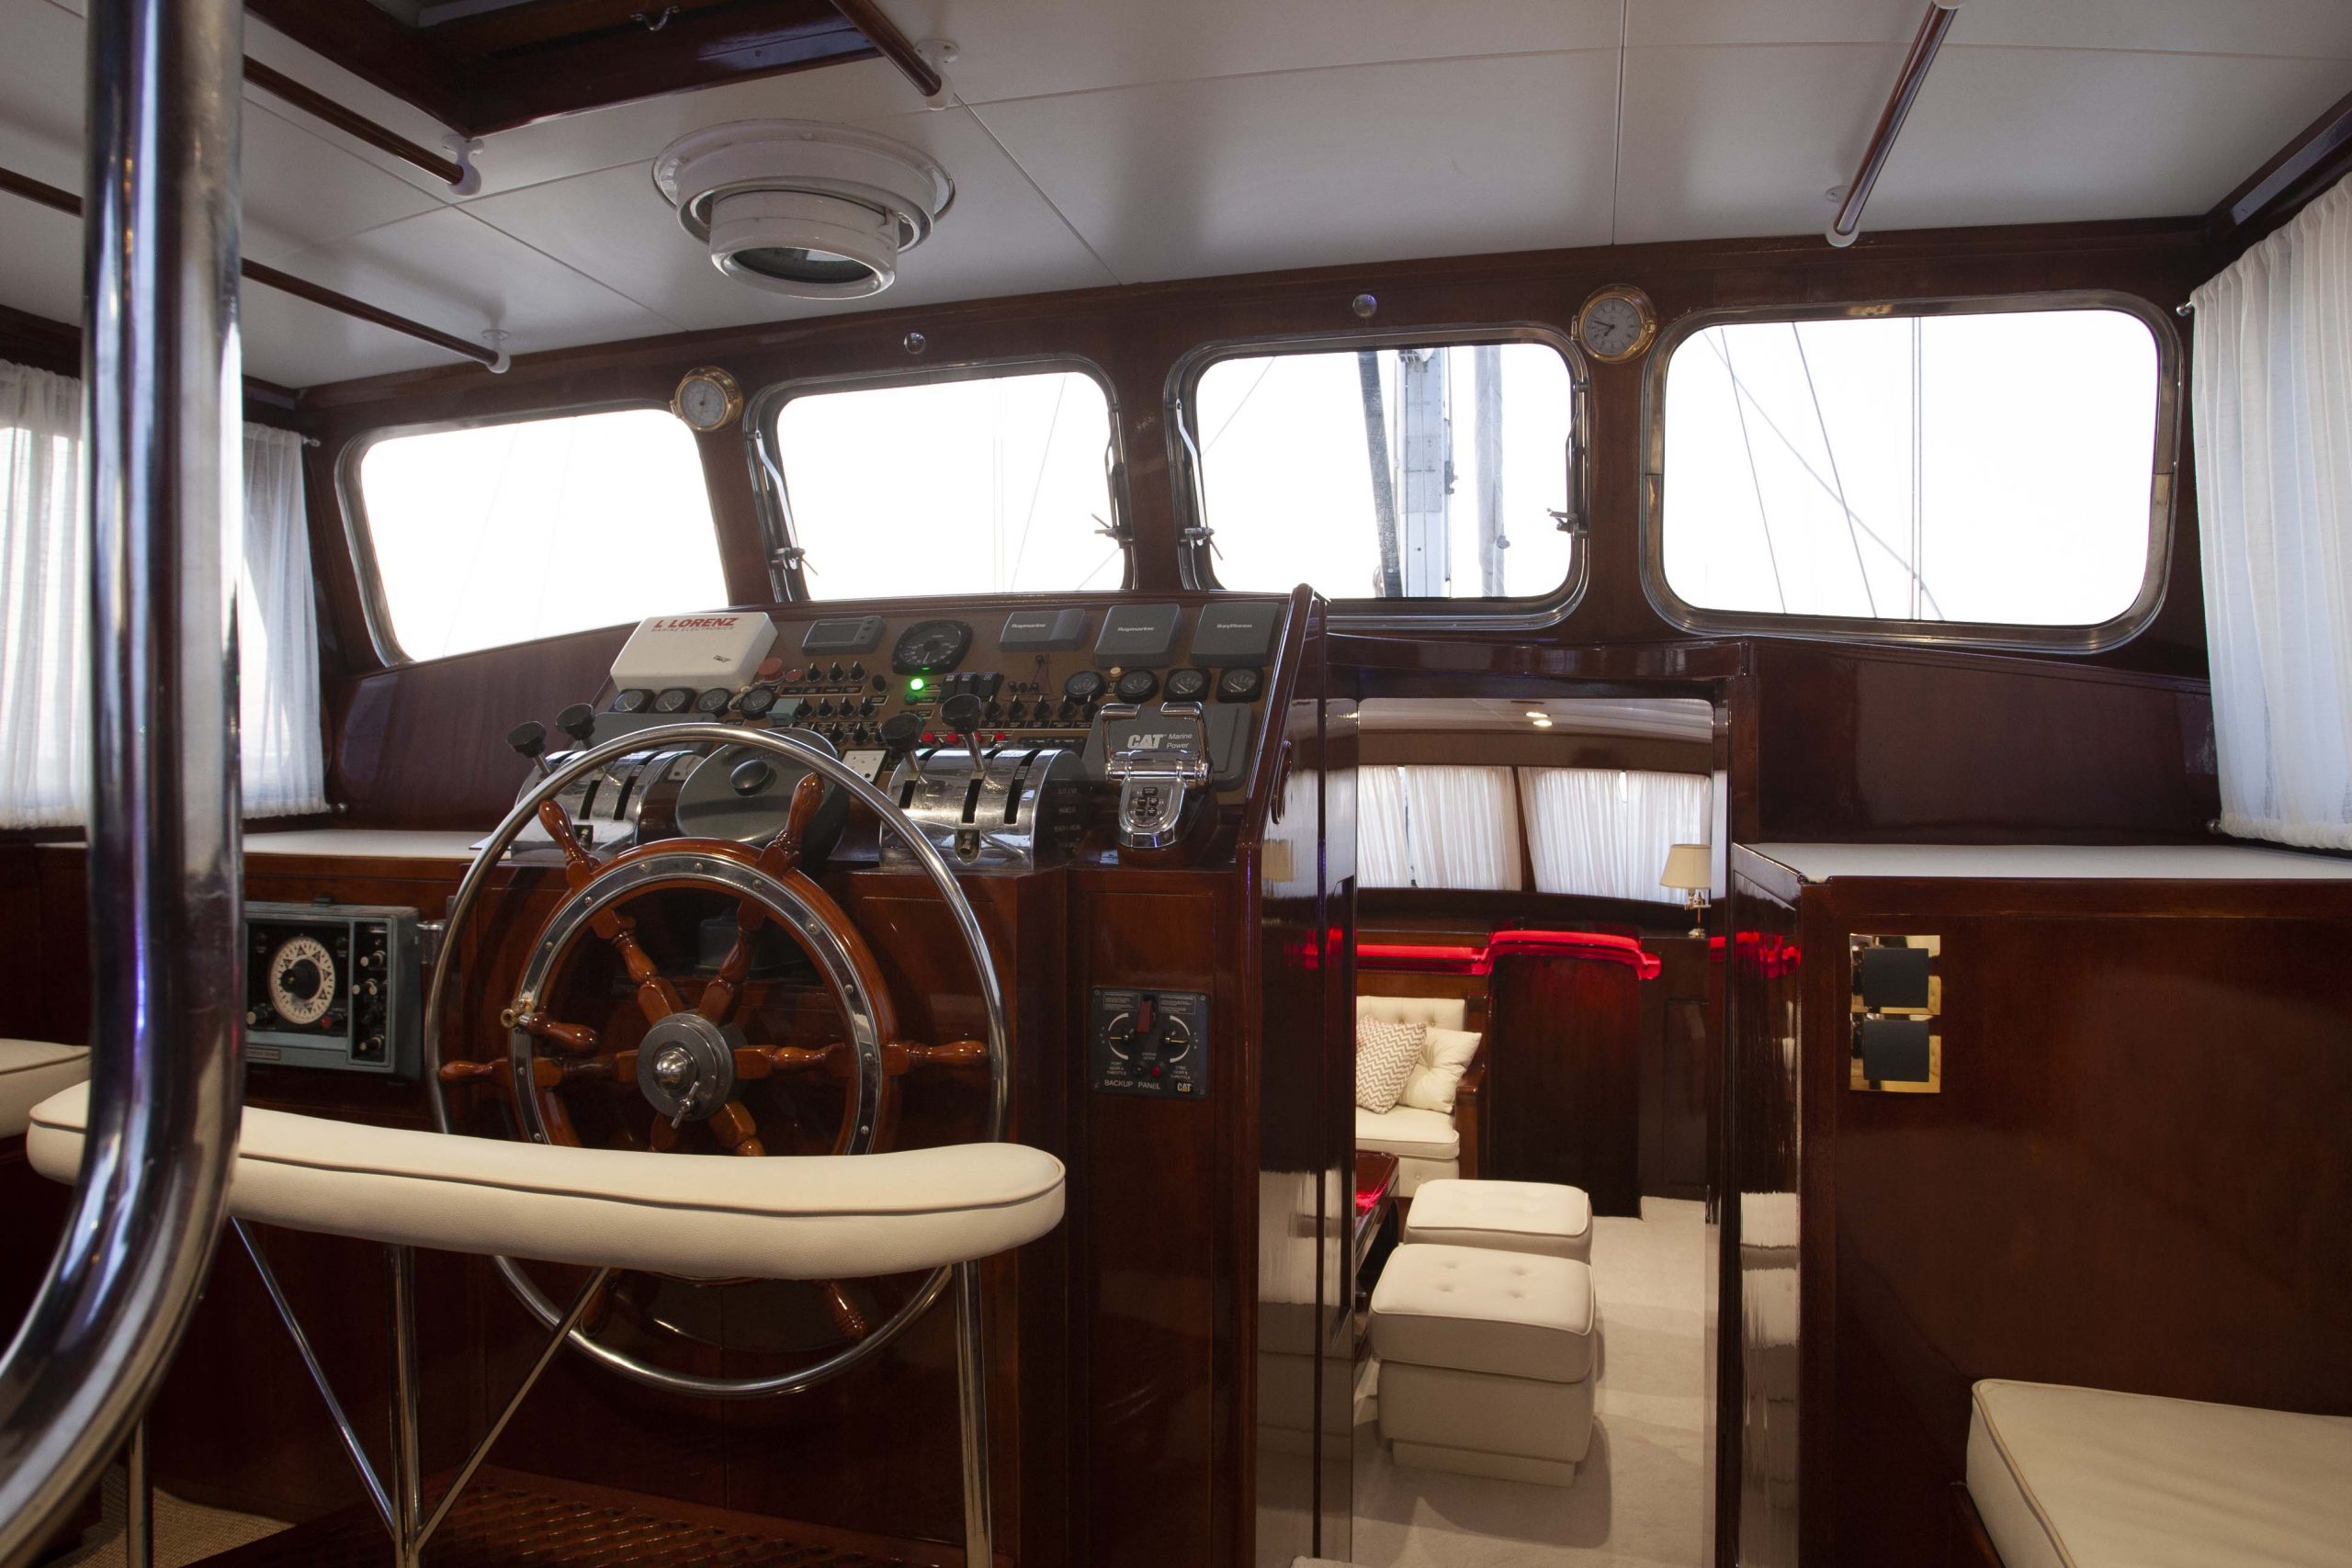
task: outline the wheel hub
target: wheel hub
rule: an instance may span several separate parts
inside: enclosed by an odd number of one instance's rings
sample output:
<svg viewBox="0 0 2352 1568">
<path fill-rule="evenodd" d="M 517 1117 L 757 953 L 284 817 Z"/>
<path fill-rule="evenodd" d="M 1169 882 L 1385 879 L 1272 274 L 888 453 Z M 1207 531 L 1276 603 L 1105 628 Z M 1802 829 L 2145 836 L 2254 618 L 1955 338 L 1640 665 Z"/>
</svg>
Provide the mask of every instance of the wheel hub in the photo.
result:
<svg viewBox="0 0 2352 1568">
<path fill-rule="evenodd" d="M 730 1025 L 722 1027 L 690 1010 L 673 1013 L 653 1024 L 639 1044 L 637 1061 L 637 1082 L 646 1100 L 675 1125 L 690 1121 L 706 1121 L 730 1100 L 735 1086 L 734 1050 L 744 1043 L 741 1031 Z"/>
</svg>

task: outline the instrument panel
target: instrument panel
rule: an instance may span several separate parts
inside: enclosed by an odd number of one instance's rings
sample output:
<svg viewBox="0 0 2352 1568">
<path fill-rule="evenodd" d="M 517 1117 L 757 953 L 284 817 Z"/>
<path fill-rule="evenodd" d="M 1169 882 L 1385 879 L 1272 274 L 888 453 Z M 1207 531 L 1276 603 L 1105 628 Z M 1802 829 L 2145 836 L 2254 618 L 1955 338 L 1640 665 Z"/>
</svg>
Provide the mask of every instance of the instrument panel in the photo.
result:
<svg viewBox="0 0 2352 1568">
<path fill-rule="evenodd" d="M 564 723 L 582 744 L 687 718 L 795 728 L 842 757 L 922 820 L 940 819 L 935 839 L 971 869 L 1017 867 L 1057 857 L 1093 822 L 1113 815 L 1131 829 L 1117 845 L 1173 854 L 1182 824 L 1216 815 L 1204 799 L 1240 788 L 1263 728 L 1261 712 L 1291 607 L 1287 600 L 1220 596 L 1157 604 L 1128 600 L 913 615 L 821 614 L 815 607 L 658 617 L 633 634 L 587 724 Z M 718 801 L 733 838 L 750 834 L 788 798 L 795 778 L 761 779 L 751 798 L 729 799 L 743 782 L 697 777 L 700 753 L 648 754 L 609 769 L 564 801 L 594 843 L 651 836 L 665 819 L 678 831 L 703 832 L 684 819 Z M 1136 826 L 1148 807 L 1159 826 L 1148 834 Z M 1075 809 L 1072 795 L 1091 795 L 1096 810 Z"/>
</svg>

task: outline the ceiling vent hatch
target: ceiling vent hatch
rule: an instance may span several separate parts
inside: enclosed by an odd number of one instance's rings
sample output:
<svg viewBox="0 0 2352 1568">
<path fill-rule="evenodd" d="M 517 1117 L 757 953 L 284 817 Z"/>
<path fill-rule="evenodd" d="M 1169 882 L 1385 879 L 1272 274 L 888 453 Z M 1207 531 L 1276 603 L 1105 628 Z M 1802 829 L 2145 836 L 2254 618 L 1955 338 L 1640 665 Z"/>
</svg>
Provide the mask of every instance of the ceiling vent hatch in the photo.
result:
<svg viewBox="0 0 2352 1568">
<path fill-rule="evenodd" d="M 870 132 L 808 120 L 734 121 L 691 132 L 668 145 L 653 163 L 653 179 L 688 232 L 707 244 L 713 264 L 723 273 L 754 288 L 804 299 L 850 299 L 878 294 L 895 280 L 899 255 L 923 240 L 953 199 L 954 183 L 937 163 L 915 148 Z"/>
</svg>

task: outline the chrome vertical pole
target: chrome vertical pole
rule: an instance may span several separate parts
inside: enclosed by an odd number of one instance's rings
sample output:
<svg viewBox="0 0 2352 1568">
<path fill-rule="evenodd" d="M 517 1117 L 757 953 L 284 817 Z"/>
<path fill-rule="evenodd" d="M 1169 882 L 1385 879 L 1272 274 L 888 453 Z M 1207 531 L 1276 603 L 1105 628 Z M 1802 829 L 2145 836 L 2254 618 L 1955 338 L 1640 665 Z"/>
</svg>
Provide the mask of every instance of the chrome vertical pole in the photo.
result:
<svg viewBox="0 0 2352 1568">
<path fill-rule="evenodd" d="M 395 1562 L 399 1568 L 414 1568 L 421 1550 L 422 1498 L 419 1371 L 417 1364 L 414 1267 L 413 1248 L 392 1244 L 385 1248 L 390 1277 L 390 1317 L 394 1375 L 391 1397 L 391 1445 L 388 1478 L 391 1505 Z"/>
<path fill-rule="evenodd" d="M 955 1266 L 955 1324 L 967 1568 L 992 1568 L 992 1510 L 989 1455 L 985 1327 L 979 1264 L 969 1260 Z"/>
<path fill-rule="evenodd" d="M 212 1257 L 234 1153 L 240 1086 L 235 1036 L 243 987 L 232 596 L 241 516 L 241 365 L 236 328 L 242 7 L 238 0 L 89 0 L 84 326 L 85 454 L 93 568 L 89 600 L 93 774 L 88 831 L 93 988 L 91 1106 L 77 1191 L 59 1252 L 0 1371 L 0 1563 L 20 1563 L 126 1438 L 177 1342 Z"/>
<path fill-rule="evenodd" d="M 125 1553 L 126 1568 L 153 1568 L 153 1499 L 148 1459 L 146 1427 L 143 1419 L 134 1426 L 126 1451 Z"/>
</svg>

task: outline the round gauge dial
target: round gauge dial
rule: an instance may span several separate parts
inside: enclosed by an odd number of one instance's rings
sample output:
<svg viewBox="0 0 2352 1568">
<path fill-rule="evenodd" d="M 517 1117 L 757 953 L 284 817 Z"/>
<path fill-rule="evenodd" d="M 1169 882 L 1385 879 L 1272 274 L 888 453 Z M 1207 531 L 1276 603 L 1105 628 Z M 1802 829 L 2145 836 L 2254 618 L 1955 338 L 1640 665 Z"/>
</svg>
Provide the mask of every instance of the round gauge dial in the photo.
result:
<svg viewBox="0 0 2352 1568">
<path fill-rule="evenodd" d="M 740 708 L 744 717 L 756 718 L 766 716 L 775 705 L 776 694 L 773 688 L 766 686 L 754 686 L 745 693 L 740 702 Z"/>
<path fill-rule="evenodd" d="M 731 694 L 724 688 L 712 688 L 702 692 L 695 701 L 695 706 L 697 712 L 707 715 L 722 714 L 731 703 Z"/>
<path fill-rule="evenodd" d="M 329 1011 L 336 995 L 337 972 L 334 960 L 324 945 L 310 936 L 295 936 L 281 943 L 269 959 L 266 974 L 270 1003 L 282 1019 L 298 1025 L 314 1024 Z"/>
<path fill-rule="evenodd" d="M 892 663 L 895 673 L 943 672 L 954 670 L 968 650 L 972 638 L 972 627 L 959 621 L 941 619 L 916 623 L 901 634 L 892 648 Z"/>
<path fill-rule="evenodd" d="M 676 687 L 662 690 L 653 700 L 652 707 L 655 712 L 668 714 L 683 712 L 694 702 L 696 694 L 692 688 Z"/>
<path fill-rule="evenodd" d="M 1647 349 L 1657 333 L 1657 310 L 1645 294 L 1637 288 L 1620 286 L 1597 290 L 1579 310 L 1576 333 L 1589 354 L 1603 363 L 1615 364 L 1630 361 Z"/>
<path fill-rule="evenodd" d="M 1262 690 L 1263 682 L 1261 672 L 1258 669 L 1250 667 L 1236 667 L 1226 670 L 1216 684 L 1219 701 L 1248 703 L 1256 701 Z"/>
<path fill-rule="evenodd" d="M 628 688 L 618 692 L 610 704 L 609 711 L 620 713 L 634 713 L 645 710 L 653 700 L 653 692 L 644 688 Z"/>
<path fill-rule="evenodd" d="M 733 423 L 742 413 L 743 399 L 739 384 L 725 370 L 715 367 L 702 367 L 688 372 L 680 381 L 672 400 L 672 412 L 697 433 L 715 432 Z"/>
<path fill-rule="evenodd" d="M 1168 700 L 1181 702 L 1201 701 L 1209 690 L 1209 678 L 1204 671 L 1188 668 L 1172 671 L 1166 678 L 1165 695 Z"/>
<path fill-rule="evenodd" d="M 1069 701 L 1079 703 L 1090 703 L 1100 697 L 1105 688 L 1106 682 L 1103 674 L 1099 671 L 1085 669 L 1072 672 L 1064 682 L 1063 694 Z"/>
<path fill-rule="evenodd" d="M 1116 683 L 1115 694 L 1122 702 L 1139 703 L 1148 700 L 1159 688 L 1159 679 L 1150 670 L 1135 670 L 1124 673 Z"/>
</svg>

